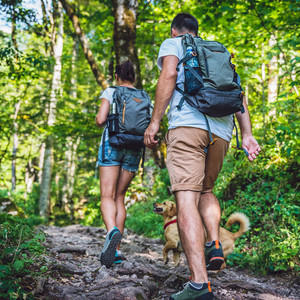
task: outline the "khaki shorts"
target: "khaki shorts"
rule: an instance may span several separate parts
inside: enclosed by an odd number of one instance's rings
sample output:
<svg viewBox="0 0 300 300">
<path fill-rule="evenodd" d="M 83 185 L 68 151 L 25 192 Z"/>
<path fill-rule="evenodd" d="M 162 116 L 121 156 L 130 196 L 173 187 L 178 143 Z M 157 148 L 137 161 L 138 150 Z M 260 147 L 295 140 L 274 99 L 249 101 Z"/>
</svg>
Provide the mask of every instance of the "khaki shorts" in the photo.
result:
<svg viewBox="0 0 300 300">
<path fill-rule="evenodd" d="M 199 128 L 189 127 L 180 127 L 169 130 L 166 136 L 167 146 L 167 166 L 170 178 L 172 190 L 173 192 L 186 190 L 195 191 L 200 191 L 203 193 L 211 192 L 213 190 L 214 184 L 222 167 L 224 158 L 229 146 L 229 142 L 215 135 L 212 136 L 216 139 L 214 144 L 210 146 L 207 154 L 205 154 L 204 149 L 209 142 L 209 136 L 208 131 Z"/>
</svg>

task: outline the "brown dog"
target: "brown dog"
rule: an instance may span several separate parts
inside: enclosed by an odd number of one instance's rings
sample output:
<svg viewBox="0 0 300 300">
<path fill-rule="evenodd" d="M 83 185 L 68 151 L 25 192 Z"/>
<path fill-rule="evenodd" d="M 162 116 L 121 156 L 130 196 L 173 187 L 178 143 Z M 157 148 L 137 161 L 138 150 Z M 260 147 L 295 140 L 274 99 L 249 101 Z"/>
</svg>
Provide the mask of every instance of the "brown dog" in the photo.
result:
<svg viewBox="0 0 300 300">
<path fill-rule="evenodd" d="M 180 253 L 184 251 L 181 246 L 180 241 L 177 224 L 177 213 L 176 204 L 171 201 L 166 201 L 162 203 L 154 203 L 153 205 L 154 209 L 153 210 L 154 212 L 163 216 L 164 222 L 165 237 L 166 243 L 163 249 L 163 260 L 166 265 L 168 262 L 168 253 L 171 249 L 173 251 L 174 265 L 178 266 L 180 259 Z M 220 242 L 221 240 L 225 261 L 227 256 L 233 252 L 235 247 L 234 242 L 237 239 L 244 233 L 250 229 L 250 223 L 248 217 L 242 213 L 233 213 L 229 218 L 226 224 L 229 227 L 236 222 L 240 224 L 240 228 L 238 232 L 233 233 L 221 227 L 220 228 Z M 225 266 L 225 262 L 221 268 L 222 270 Z"/>
</svg>

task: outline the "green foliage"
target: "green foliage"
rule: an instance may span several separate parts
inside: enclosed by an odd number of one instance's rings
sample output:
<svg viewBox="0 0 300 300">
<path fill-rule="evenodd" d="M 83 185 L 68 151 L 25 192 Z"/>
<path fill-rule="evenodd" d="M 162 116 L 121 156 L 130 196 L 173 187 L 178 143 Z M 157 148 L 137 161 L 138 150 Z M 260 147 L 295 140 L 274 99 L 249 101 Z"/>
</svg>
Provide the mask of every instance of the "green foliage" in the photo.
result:
<svg viewBox="0 0 300 300">
<path fill-rule="evenodd" d="M 33 231 L 29 220 L 19 218 L 4 214 L 0 214 L 0 296 L 1 299 L 31 299 L 33 298 L 30 293 L 23 288 L 22 281 L 26 275 L 30 275 L 30 277 L 34 277 L 36 272 L 33 268 L 33 264 L 37 265 L 36 260 L 37 257 L 44 253 L 45 250 L 41 243 L 45 240 L 43 232 Z"/>
<path fill-rule="evenodd" d="M 127 215 L 126 226 L 138 234 L 145 235 L 146 237 L 163 239 L 164 234 L 163 225 L 163 220 L 160 215 L 156 215 L 153 211 L 153 203 L 152 199 L 148 199 L 144 202 L 138 202 L 128 209 Z"/>
<path fill-rule="evenodd" d="M 78 195 L 78 196 L 82 195 L 82 189 L 85 189 L 84 195 L 86 195 L 86 199 L 82 199 L 76 204 L 80 207 L 79 214 L 81 215 L 75 215 L 79 220 L 81 224 L 89 226 L 103 226 L 103 222 L 101 213 L 100 208 L 100 200 L 101 198 L 100 193 L 99 178 L 95 177 L 91 177 L 87 178 L 81 178 L 78 182 L 78 186 L 75 191 L 75 196 Z"/>
<path fill-rule="evenodd" d="M 297 200 L 300 197 L 298 189 L 297 181 L 299 166 L 294 163 L 287 165 L 284 154 L 280 163 L 277 158 L 265 155 L 269 152 L 266 150 L 254 164 L 250 164 L 243 155 L 237 159 L 230 153 L 225 160 L 223 169 L 218 179 L 215 191 L 216 195 L 220 199 L 223 213 L 222 219 L 225 223 L 230 214 L 236 211 L 242 211 L 249 217 L 251 224 L 251 230 L 246 234 L 247 242 L 243 241 L 243 237 L 237 241 L 237 247 L 233 256 L 229 257 L 229 264 L 236 263 L 241 266 L 265 273 L 273 271 L 278 271 L 292 269 L 296 270 L 299 265 L 299 246 L 298 231 L 300 210 Z M 277 163 L 270 163 L 271 159 L 275 159 Z M 274 155 L 279 153 L 273 152 L 273 147 L 271 153 Z M 243 172 L 239 172 L 242 168 Z"/>
<path fill-rule="evenodd" d="M 173 197 L 170 193 L 170 182 L 167 169 L 161 169 L 155 165 L 153 160 L 149 160 L 145 165 L 145 170 L 148 167 L 152 168 L 153 174 L 153 185 L 151 189 L 143 184 L 147 181 L 146 177 L 144 182 L 138 175 L 133 181 L 127 193 L 128 198 L 133 197 L 134 194 L 139 193 L 144 194 L 143 200 L 136 203 L 128 209 L 128 216 L 126 220 L 126 226 L 136 232 L 152 238 L 158 238 L 163 239 L 164 235 L 163 224 L 163 220 L 161 216 L 154 213 L 153 210 L 153 202 L 162 202 L 168 200 L 173 200 Z"/>
</svg>

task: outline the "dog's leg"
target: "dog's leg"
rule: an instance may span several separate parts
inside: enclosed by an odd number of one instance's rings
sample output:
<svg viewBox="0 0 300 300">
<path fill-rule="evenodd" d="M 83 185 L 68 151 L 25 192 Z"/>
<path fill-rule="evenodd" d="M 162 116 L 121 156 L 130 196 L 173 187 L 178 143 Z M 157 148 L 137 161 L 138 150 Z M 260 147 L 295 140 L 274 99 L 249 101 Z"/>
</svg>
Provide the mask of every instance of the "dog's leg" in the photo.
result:
<svg viewBox="0 0 300 300">
<path fill-rule="evenodd" d="M 175 266 L 176 268 L 179 264 L 180 260 L 180 252 L 174 249 L 173 250 L 173 257 Z"/>
<path fill-rule="evenodd" d="M 164 246 L 163 251 L 163 258 L 164 264 L 167 264 L 168 262 L 168 253 L 170 250 L 169 245 L 168 247 L 168 243 Z"/>
</svg>

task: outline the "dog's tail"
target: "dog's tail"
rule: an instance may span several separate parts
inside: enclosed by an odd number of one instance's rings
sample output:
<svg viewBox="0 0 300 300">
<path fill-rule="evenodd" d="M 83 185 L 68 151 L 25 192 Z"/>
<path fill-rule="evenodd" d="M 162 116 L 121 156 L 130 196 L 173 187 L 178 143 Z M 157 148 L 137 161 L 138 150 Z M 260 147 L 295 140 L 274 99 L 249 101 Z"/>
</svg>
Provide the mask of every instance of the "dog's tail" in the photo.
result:
<svg viewBox="0 0 300 300">
<path fill-rule="evenodd" d="M 231 227 L 236 222 L 240 224 L 240 230 L 235 233 L 233 233 L 234 240 L 235 240 L 240 237 L 243 233 L 247 232 L 250 228 L 250 223 L 249 219 L 245 214 L 238 212 L 234 213 L 229 217 L 229 218 L 226 224 L 227 227 Z"/>
</svg>

